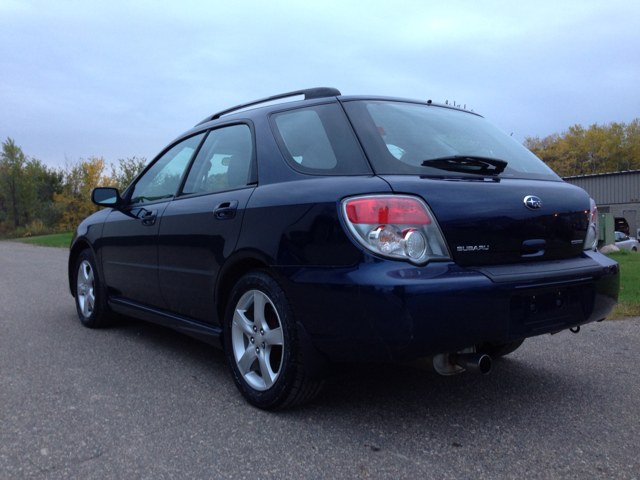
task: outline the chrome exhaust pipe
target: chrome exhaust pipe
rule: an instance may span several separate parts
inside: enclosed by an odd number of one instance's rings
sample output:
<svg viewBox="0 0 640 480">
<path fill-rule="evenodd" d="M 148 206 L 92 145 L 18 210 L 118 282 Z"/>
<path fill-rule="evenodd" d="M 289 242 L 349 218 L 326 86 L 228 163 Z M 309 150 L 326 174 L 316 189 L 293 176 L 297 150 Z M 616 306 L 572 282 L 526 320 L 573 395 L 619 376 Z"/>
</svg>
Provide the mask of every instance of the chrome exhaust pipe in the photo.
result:
<svg viewBox="0 0 640 480">
<path fill-rule="evenodd" d="M 454 353 L 449 355 L 449 362 L 462 368 L 472 373 L 478 373 L 482 375 L 486 375 L 490 372 L 492 365 L 492 361 L 490 356 L 485 354 L 478 353 L 456 354 Z"/>
</svg>

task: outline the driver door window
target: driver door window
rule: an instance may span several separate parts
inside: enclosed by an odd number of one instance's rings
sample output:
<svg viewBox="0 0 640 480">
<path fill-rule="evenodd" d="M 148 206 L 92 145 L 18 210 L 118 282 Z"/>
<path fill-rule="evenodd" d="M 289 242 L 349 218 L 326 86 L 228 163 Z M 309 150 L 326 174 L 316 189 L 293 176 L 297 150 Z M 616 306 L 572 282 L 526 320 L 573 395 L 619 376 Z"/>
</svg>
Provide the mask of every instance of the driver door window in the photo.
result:
<svg viewBox="0 0 640 480">
<path fill-rule="evenodd" d="M 175 196 L 180 185 L 181 180 L 185 170 L 194 152 L 197 148 L 205 133 L 201 133 L 185 140 L 174 146 L 152 165 L 149 169 L 137 182 L 132 193 L 131 200 L 131 204 L 151 202 Z"/>
</svg>

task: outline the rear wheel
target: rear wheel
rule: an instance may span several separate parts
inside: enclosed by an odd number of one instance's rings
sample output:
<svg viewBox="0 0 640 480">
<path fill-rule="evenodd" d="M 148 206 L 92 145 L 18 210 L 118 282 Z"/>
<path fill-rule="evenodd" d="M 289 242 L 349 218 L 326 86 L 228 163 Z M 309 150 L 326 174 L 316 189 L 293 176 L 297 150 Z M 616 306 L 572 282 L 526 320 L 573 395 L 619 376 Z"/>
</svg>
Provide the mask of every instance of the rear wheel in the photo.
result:
<svg viewBox="0 0 640 480">
<path fill-rule="evenodd" d="M 280 409 L 300 404 L 312 400 L 319 392 L 323 382 L 310 380 L 305 373 L 295 320 L 291 307 L 281 287 L 273 277 L 261 270 L 246 275 L 239 280 L 231 293 L 225 318 L 224 333 L 224 344 L 226 354 L 236 385 L 246 400 L 256 407 L 269 410 Z"/>
<path fill-rule="evenodd" d="M 478 347 L 476 350 L 479 353 L 483 353 L 488 355 L 493 358 L 501 357 L 509 354 L 513 352 L 519 348 L 523 343 L 525 339 L 521 339 L 510 342 L 504 343 L 500 343 L 486 342 Z"/>
<path fill-rule="evenodd" d="M 111 325 L 114 319 L 114 314 L 108 310 L 106 302 L 106 296 L 104 291 L 97 271 L 94 257 L 90 249 L 86 249 L 80 253 L 76 262 L 75 293 L 76 304 L 78 316 L 82 324 L 89 328 L 99 328 Z"/>
</svg>

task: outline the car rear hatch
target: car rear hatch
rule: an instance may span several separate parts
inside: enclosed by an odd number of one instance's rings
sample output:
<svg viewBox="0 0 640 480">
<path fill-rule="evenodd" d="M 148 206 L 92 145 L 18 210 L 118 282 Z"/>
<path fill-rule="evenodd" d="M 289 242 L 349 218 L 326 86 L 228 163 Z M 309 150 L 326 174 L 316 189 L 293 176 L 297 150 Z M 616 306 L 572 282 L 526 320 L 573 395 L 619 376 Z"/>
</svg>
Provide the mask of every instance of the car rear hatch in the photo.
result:
<svg viewBox="0 0 640 480">
<path fill-rule="evenodd" d="M 454 260 L 459 266 L 476 266 L 508 264 L 563 259 L 577 256 L 582 252 L 589 222 L 590 202 L 588 194 L 582 189 L 560 181 L 526 180 L 477 177 L 443 177 L 439 178 L 404 175 L 382 175 L 396 193 L 418 195 L 426 201 L 438 221 Z"/>
<path fill-rule="evenodd" d="M 564 182 L 546 165 L 521 144 L 476 114 L 449 106 L 390 99 L 345 98 L 341 100 L 375 173 L 385 179 L 397 194 L 420 195 L 433 211 L 454 259 L 460 266 L 480 266 L 535 262 L 576 257 L 583 251 L 592 213 L 591 202 L 587 193 L 579 188 Z"/>
</svg>

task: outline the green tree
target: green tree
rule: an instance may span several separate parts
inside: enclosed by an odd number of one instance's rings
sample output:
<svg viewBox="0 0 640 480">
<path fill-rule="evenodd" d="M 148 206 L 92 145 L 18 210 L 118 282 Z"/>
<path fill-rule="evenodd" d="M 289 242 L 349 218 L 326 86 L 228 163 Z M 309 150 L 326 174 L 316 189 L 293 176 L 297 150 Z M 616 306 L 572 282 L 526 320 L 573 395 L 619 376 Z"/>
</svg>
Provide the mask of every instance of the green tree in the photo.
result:
<svg viewBox="0 0 640 480">
<path fill-rule="evenodd" d="M 117 167 L 111 163 L 111 179 L 112 185 L 116 187 L 122 194 L 135 178 L 144 168 L 147 162 L 146 157 L 139 158 L 135 157 L 124 159 L 118 159 L 119 164 Z"/>
<path fill-rule="evenodd" d="M 36 219 L 42 221 L 45 226 L 49 228 L 56 227 L 60 219 L 60 212 L 55 208 L 54 195 L 62 193 L 63 187 L 64 174 L 62 171 L 47 167 L 44 163 L 36 159 L 30 158 L 25 165 L 25 172 L 32 194 L 31 200 L 29 206 L 29 217 L 31 220 Z"/>
<path fill-rule="evenodd" d="M 2 200 L 2 206 L 7 220 L 17 229 L 25 219 L 24 209 L 25 205 L 25 197 L 29 195 L 29 190 L 25 176 L 24 166 L 27 160 L 20 147 L 16 145 L 14 139 L 8 138 L 2 145 L 2 153 L 0 157 L 0 196 Z"/>
</svg>

